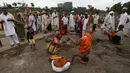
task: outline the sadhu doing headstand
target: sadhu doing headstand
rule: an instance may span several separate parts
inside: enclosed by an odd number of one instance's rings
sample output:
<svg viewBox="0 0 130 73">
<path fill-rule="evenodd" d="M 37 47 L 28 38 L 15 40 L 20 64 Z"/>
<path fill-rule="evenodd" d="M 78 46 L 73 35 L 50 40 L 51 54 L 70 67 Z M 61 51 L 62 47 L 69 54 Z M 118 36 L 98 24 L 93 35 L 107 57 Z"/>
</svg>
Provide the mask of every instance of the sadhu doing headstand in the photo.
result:
<svg viewBox="0 0 130 73">
<path fill-rule="evenodd" d="M 83 35 L 81 39 L 80 37 L 80 40 L 78 42 L 69 36 L 71 41 L 73 42 L 71 43 L 74 43 L 76 45 L 80 45 L 79 49 L 77 50 L 79 50 L 79 54 L 77 54 L 73 55 L 71 63 L 73 64 L 75 57 L 80 57 L 81 58 L 80 62 L 83 64 L 87 64 L 89 58 L 88 57 L 89 51 L 90 53 L 90 49 L 92 42 L 92 37 L 90 31 L 90 25 L 92 22 L 92 17 L 93 7 L 89 5 L 88 6 L 90 9 L 90 15 L 88 23 L 86 24 L 87 28 L 86 26 L 86 31 L 84 35 L 84 37 Z"/>
</svg>

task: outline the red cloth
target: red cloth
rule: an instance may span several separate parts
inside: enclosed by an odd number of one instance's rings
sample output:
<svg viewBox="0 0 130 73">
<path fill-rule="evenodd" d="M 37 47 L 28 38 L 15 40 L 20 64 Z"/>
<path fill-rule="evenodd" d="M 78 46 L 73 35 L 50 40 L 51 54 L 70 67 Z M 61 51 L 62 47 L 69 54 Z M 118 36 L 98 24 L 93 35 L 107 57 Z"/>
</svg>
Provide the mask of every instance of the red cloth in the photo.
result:
<svg viewBox="0 0 130 73">
<path fill-rule="evenodd" d="M 80 19 L 78 22 L 79 34 L 80 37 L 82 37 L 82 33 L 83 23 L 83 19 Z"/>
<path fill-rule="evenodd" d="M 60 31 L 60 32 L 61 35 L 66 34 L 64 33 L 68 31 L 64 28 L 63 27 Z"/>
</svg>

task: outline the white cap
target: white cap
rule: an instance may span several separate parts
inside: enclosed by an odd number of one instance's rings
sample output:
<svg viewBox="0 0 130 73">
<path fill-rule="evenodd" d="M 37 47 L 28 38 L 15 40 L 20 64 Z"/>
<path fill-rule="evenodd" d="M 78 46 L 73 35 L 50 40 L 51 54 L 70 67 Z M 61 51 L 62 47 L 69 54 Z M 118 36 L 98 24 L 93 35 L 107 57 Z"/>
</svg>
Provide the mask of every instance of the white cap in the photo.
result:
<svg viewBox="0 0 130 73">
<path fill-rule="evenodd" d="M 74 13 L 74 11 L 71 11 L 71 13 Z"/>
<path fill-rule="evenodd" d="M 127 7 L 123 7 L 122 10 L 127 10 L 128 8 Z"/>
<path fill-rule="evenodd" d="M 110 11 L 109 14 L 114 14 L 114 11 Z"/>
</svg>

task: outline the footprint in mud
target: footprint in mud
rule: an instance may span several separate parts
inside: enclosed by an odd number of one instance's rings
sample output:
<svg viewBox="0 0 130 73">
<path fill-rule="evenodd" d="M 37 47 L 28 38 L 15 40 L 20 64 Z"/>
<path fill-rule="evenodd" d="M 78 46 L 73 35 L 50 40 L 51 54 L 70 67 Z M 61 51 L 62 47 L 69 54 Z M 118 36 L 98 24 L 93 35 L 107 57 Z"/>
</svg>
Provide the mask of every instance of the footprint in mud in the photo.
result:
<svg viewBox="0 0 130 73">
<path fill-rule="evenodd" d="M 116 49 L 116 54 L 125 58 L 126 58 L 130 59 L 130 52 L 124 49 L 119 47 L 115 47 Z"/>
<path fill-rule="evenodd" d="M 110 56 L 108 53 L 104 52 L 101 53 L 96 55 L 99 59 L 103 60 L 103 57 L 101 57 L 105 55 L 106 56 Z"/>
</svg>

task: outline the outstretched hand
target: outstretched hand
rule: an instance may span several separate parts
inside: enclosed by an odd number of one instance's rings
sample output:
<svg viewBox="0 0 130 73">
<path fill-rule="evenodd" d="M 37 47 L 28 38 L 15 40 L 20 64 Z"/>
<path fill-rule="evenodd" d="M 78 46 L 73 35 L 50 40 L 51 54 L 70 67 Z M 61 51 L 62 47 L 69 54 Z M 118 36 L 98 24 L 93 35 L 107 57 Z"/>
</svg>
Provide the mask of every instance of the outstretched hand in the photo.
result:
<svg viewBox="0 0 130 73">
<path fill-rule="evenodd" d="M 2 20 L 1 19 L 0 23 L 4 24 L 3 23 L 6 21 Z"/>
<path fill-rule="evenodd" d="M 15 21 L 12 19 L 7 19 L 7 21 Z"/>
</svg>

